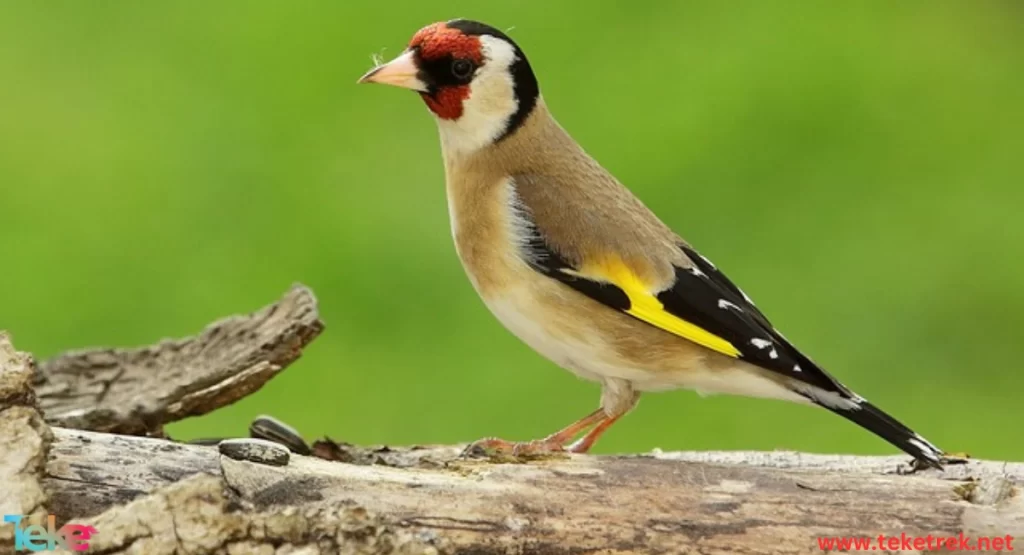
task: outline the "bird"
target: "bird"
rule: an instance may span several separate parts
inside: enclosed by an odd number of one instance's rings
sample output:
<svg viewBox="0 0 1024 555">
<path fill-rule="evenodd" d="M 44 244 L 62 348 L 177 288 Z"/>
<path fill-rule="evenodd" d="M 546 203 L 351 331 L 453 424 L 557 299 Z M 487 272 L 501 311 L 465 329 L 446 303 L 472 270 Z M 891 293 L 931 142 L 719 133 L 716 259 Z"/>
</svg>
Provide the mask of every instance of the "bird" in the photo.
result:
<svg viewBox="0 0 1024 555">
<path fill-rule="evenodd" d="M 776 399 L 821 407 L 867 429 L 914 458 L 923 467 L 941 468 L 944 451 L 846 387 L 784 337 L 748 296 L 713 263 L 658 218 L 643 202 L 591 157 L 554 118 L 541 94 L 536 76 L 523 50 L 503 31 L 475 20 L 457 19 L 430 24 L 415 33 L 405 49 L 391 61 L 377 65 L 359 79 L 357 83 L 378 83 L 418 92 L 438 124 L 451 229 L 457 255 L 472 285 L 492 314 L 513 334 L 551 362 L 601 386 L 600 407 L 581 419 L 541 439 L 517 442 L 489 436 L 470 445 L 477 452 L 526 456 L 588 452 L 602 434 L 637 405 L 641 393 L 685 389 L 702 393 Z"/>
</svg>

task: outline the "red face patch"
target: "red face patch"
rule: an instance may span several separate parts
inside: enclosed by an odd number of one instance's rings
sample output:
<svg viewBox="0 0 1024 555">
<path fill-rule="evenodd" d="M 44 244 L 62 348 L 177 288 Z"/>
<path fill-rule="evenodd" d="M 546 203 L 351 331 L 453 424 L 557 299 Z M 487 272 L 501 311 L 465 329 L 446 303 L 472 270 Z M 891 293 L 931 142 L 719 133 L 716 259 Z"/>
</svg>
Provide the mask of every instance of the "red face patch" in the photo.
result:
<svg viewBox="0 0 1024 555">
<path fill-rule="evenodd" d="M 467 84 L 460 86 L 450 86 L 441 88 L 433 95 L 426 93 L 420 93 L 422 97 L 430 110 L 436 114 L 439 118 L 454 120 L 459 119 L 463 113 L 463 101 L 470 96 L 470 88 Z"/>
<path fill-rule="evenodd" d="M 409 44 L 409 48 L 418 47 L 423 58 L 429 60 L 439 59 L 447 55 L 457 58 L 468 59 L 480 64 L 483 60 L 479 37 L 466 35 L 457 29 L 447 27 L 445 23 L 439 22 L 423 28 L 414 35 Z"/>
<path fill-rule="evenodd" d="M 453 59 L 468 59 L 479 65 L 483 63 L 483 56 L 479 37 L 468 35 L 457 29 L 448 27 L 445 23 L 441 22 L 425 27 L 416 33 L 409 43 L 409 47 L 418 49 L 420 58 L 426 61 L 440 60 L 449 57 Z M 471 90 L 469 85 L 446 85 L 438 88 L 433 94 L 421 93 L 422 97 L 430 110 L 440 118 L 444 119 L 455 120 L 463 115 L 463 101 L 470 97 Z"/>
</svg>

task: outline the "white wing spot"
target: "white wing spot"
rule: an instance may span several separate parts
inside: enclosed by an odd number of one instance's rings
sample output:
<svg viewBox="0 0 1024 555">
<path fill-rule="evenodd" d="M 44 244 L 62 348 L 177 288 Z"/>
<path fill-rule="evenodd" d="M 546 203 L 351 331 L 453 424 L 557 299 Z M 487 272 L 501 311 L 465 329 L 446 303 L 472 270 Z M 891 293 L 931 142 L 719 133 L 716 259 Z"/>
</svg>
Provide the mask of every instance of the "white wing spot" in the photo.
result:
<svg viewBox="0 0 1024 555">
<path fill-rule="evenodd" d="M 777 359 L 779 356 L 773 342 L 769 340 L 761 338 L 753 338 L 749 341 L 752 345 L 760 349 L 765 349 L 770 347 L 769 357 L 772 359 Z"/>
<path fill-rule="evenodd" d="M 688 271 L 692 274 L 699 277 L 706 277 L 706 274 L 700 270 L 700 269 L 695 266 L 688 268 Z"/>
<path fill-rule="evenodd" d="M 729 301 L 721 298 L 718 302 L 718 307 L 721 309 L 727 309 L 731 308 L 742 312 L 742 309 L 737 305 Z"/>
<path fill-rule="evenodd" d="M 837 392 L 829 391 L 800 382 L 794 379 L 789 386 L 807 396 L 817 403 L 830 408 L 850 411 L 855 410 L 860 410 L 862 407 L 850 399 Z"/>
<path fill-rule="evenodd" d="M 921 442 L 925 444 L 932 450 L 941 454 L 941 450 L 933 444 L 918 434 L 914 432 L 914 436 L 916 440 Z"/>
<path fill-rule="evenodd" d="M 793 368 L 793 371 L 796 372 L 802 372 L 802 369 L 799 364 L 795 364 Z"/>
<path fill-rule="evenodd" d="M 938 462 L 939 458 L 936 453 L 937 449 L 933 449 L 929 443 L 920 441 L 916 438 L 910 438 L 906 441 L 919 449 L 922 455 L 930 460 Z"/>
</svg>

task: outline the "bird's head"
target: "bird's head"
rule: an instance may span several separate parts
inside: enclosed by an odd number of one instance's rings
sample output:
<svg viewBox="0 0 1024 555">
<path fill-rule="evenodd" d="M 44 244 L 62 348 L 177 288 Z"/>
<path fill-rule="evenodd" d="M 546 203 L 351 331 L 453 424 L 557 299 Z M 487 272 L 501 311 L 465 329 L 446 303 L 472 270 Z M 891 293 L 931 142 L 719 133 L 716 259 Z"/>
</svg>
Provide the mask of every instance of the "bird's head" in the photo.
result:
<svg viewBox="0 0 1024 555">
<path fill-rule="evenodd" d="M 503 140 L 519 128 L 538 102 L 539 92 L 537 81 L 523 52 L 505 33 L 482 23 L 461 19 L 431 24 L 415 33 L 405 50 L 396 58 L 373 69 L 359 79 L 359 83 L 381 83 L 418 91 L 437 120 L 445 149 L 451 151 L 471 152 Z"/>
</svg>

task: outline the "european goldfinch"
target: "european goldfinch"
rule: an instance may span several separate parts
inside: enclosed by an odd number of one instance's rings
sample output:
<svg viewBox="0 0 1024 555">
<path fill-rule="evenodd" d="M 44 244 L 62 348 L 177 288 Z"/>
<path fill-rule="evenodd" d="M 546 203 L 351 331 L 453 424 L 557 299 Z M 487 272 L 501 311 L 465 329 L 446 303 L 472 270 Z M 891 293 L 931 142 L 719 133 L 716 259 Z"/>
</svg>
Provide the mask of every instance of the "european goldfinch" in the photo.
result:
<svg viewBox="0 0 1024 555">
<path fill-rule="evenodd" d="M 457 253 L 476 291 L 493 314 L 516 336 L 553 362 L 602 386 L 600 409 L 542 440 L 518 443 L 492 438 L 475 443 L 486 450 L 522 454 L 588 451 L 601 434 L 637 404 L 641 392 L 686 388 L 703 392 L 771 398 L 821 406 L 868 429 L 926 465 L 938 466 L 944 452 L 840 383 L 790 343 L 743 292 L 713 264 L 657 218 L 642 202 L 588 155 L 553 118 L 539 92 L 538 82 L 524 53 L 505 33 L 479 22 L 460 19 L 430 25 L 418 31 L 400 56 L 367 72 L 358 82 L 387 84 L 417 91 L 437 120 L 442 147 L 451 227 Z"/>
</svg>

